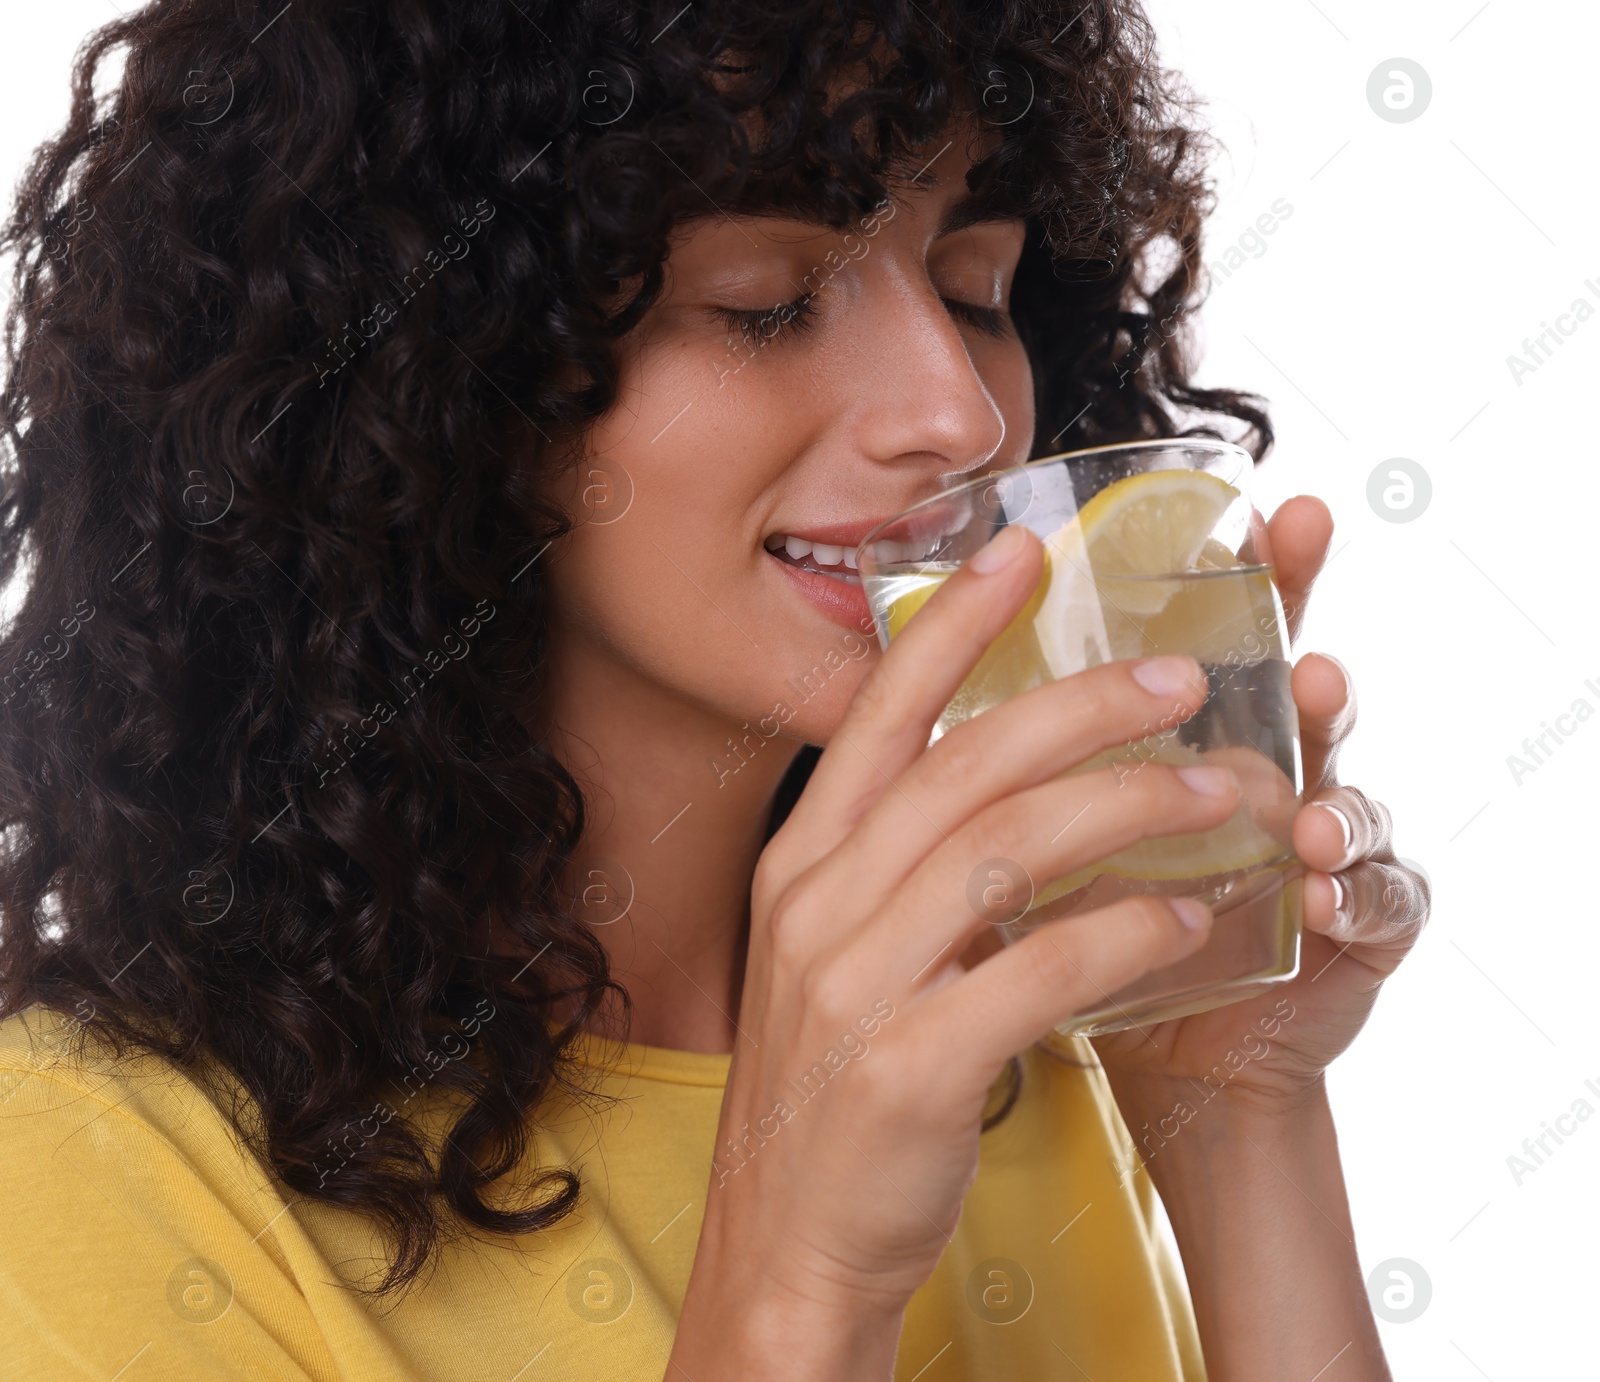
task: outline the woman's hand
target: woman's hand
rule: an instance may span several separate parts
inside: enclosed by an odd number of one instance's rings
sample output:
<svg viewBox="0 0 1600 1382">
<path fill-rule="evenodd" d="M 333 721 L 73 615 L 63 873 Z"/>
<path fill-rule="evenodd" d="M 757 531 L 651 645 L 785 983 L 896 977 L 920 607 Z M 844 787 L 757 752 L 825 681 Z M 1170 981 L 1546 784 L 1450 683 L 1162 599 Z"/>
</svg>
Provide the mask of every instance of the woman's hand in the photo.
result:
<svg viewBox="0 0 1600 1382">
<path fill-rule="evenodd" d="M 1062 775 L 1100 751 L 1136 738 L 1152 720 L 1186 717 L 1206 694 L 1198 665 L 1188 658 L 1113 663 L 1014 697 L 927 745 L 935 721 L 979 657 L 1033 592 L 1042 572 L 1042 546 L 1032 534 L 1013 526 L 943 585 L 864 681 L 793 811 L 761 856 L 754 881 L 747 964 L 707 1210 L 668 1373 L 700 1381 L 781 1371 L 786 1378 L 888 1378 L 906 1303 L 937 1265 L 977 1171 L 981 1117 L 990 1089 L 1007 1060 L 1106 992 L 1198 949 L 1209 932 L 1209 912 L 1199 905 L 1140 897 L 1051 923 L 968 970 L 958 960 L 971 938 L 990 929 L 982 899 L 994 861 L 1015 862 L 1034 877 L 1057 877 L 1149 836 L 1209 829 L 1233 814 L 1240 797 L 1230 773 L 1154 765 L 1120 785 L 1113 769 Z"/>
<path fill-rule="evenodd" d="M 1344 669 L 1334 659 L 1310 653 L 1295 666 L 1291 684 L 1300 717 L 1306 800 L 1292 827 L 1294 847 L 1306 866 L 1301 966 L 1295 979 L 1253 1000 L 1099 1039 L 1095 1043 L 1132 1130 L 1151 1117 L 1168 1118 L 1177 1100 L 1192 1102 L 1205 1077 L 1257 1111 L 1292 1107 L 1319 1088 L 1322 1073 L 1363 1026 L 1380 986 L 1413 946 L 1429 912 L 1428 882 L 1396 860 L 1388 811 L 1358 790 L 1337 784 L 1336 757 L 1355 720 L 1355 697 Z M 1332 518 L 1320 500 L 1302 496 L 1283 503 L 1268 526 L 1269 541 L 1292 636 L 1297 635 L 1308 593 L 1323 564 L 1332 534 Z"/>
</svg>

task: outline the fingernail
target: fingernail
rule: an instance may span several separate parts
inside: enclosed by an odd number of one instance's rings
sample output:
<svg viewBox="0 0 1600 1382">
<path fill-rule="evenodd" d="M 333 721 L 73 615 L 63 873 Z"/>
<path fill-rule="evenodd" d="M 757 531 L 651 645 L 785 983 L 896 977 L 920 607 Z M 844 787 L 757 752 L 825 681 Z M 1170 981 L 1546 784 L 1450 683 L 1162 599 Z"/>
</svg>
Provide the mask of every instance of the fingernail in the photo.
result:
<svg viewBox="0 0 1600 1382">
<path fill-rule="evenodd" d="M 1202 931 L 1209 925 L 1211 918 L 1210 910 L 1194 899 L 1178 897 L 1173 897 L 1166 900 L 1182 925 L 1190 931 Z"/>
<path fill-rule="evenodd" d="M 1163 696 L 1175 696 L 1193 688 L 1200 681 L 1200 670 L 1195 658 L 1181 655 L 1166 655 L 1139 660 L 1132 669 L 1132 676 L 1145 689 L 1153 694 Z"/>
<path fill-rule="evenodd" d="M 1349 921 L 1349 916 L 1347 911 L 1348 891 L 1342 879 L 1336 874 L 1329 875 L 1334 895 L 1334 909 L 1335 919 L 1341 921 Z"/>
<path fill-rule="evenodd" d="M 1353 845 L 1354 834 L 1352 823 L 1347 815 L 1338 807 L 1325 803 L 1316 803 L 1319 809 L 1329 814 L 1336 822 L 1341 832 L 1343 853 L 1347 856 Z"/>
<path fill-rule="evenodd" d="M 967 566 L 980 574 L 993 574 L 1005 568 L 1021 554 L 1025 544 L 1025 530 L 1021 524 L 1011 524 L 1004 528 L 969 560 Z"/>
<path fill-rule="evenodd" d="M 1197 766 L 1177 769 L 1177 776 L 1192 790 L 1202 795 L 1219 796 L 1228 793 L 1235 785 L 1234 773 L 1226 769 L 1214 767 Z"/>
</svg>

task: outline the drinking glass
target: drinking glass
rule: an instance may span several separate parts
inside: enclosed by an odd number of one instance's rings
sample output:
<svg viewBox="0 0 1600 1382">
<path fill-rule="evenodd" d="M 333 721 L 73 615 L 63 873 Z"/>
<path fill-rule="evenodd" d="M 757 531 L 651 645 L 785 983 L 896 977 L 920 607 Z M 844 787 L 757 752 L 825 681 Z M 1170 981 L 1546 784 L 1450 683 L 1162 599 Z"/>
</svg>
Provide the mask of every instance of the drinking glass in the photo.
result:
<svg viewBox="0 0 1600 1382">
<path fill-rule="evenodd" d="M 1150 763 L 1224 765 L 1238 777 L 1243 798 L 1234 816 L 1213 830 L 1148 839 L 1058 879 L 1033 879 L 1013 860 L 979 863 L 967 892 L 970 905 L 1011 943 L 1040 924 L 1136 894 L 1190 896 L 1211 905 L 1216 921 L 1202 949 L 1108 994 L 1057 1029 L 1066 1036 L 1104 1034 L 1204 1011 L 1263 992 L 1294 977 L 1298 967 L 1303 873 L 1289 838 L 1301 786 L 1297 712 L 1291 696 L 1288 635 L 1262 519 L 1248 497 L 1253 458 L 1238 446 L 1204 437 L 1126 443 L 1052 456 L 969 480 L 935 494 L 873 530 L 856 550 L 860 575 L 884 648 L 949 575 L 1007 524 L 1023 524 L 1045 542 L 1046 569 L 1031 600 L 989 648 L 942 713 L 929 742 L 1013 695 L 1113 660 L 1182 652 L 1198 659 L 1208 680 L 1206 700 L 1192 716 L 1144 726 L 1144 737 L 1094 756 L 1071 772 L 1112 767 L 1120 784 Z"/>
</svg>

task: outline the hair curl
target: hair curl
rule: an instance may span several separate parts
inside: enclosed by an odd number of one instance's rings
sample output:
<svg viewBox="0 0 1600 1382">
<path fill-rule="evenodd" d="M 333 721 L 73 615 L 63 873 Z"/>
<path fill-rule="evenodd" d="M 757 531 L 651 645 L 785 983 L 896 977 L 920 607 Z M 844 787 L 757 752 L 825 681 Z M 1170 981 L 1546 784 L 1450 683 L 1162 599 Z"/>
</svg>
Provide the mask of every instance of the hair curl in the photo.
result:
<svg viewBox="0 0 1600 1382">
<path fill-rule="evenodd" d="M 617 393 L 616 342 L 658 298 L 671 229 L 710 210 L 798 210 L 840 226 L 872 205 L 966 112 L 1000 136 L 968 181 L 1028 220 L 1013 309 L 1036 376 L 1036 452 L 1231 423 L 1260 458 L 1272 439 L 1259 399 L 1190 385 L 1183 327 L 1199 299 L 1206 144 L 1178 81 L 1159 67 L 1138 1 L 759 0 L 326 0 L 281 14 L 257 0 L 157 0 L 92 35 L 77 59 L 68 125 L 35 155 L 0 243 L 16 260 L 1 411 L 0 578 L 26 587 L 0 648 L 0 1014 L 35 1004 L 83 1014 L 109 1039 L 196 1068 L 216 1056 L 252 1101 L 234 1113 L 262 1159 L 297 1193 L 374 1216 L 395 1244 L 379 1293 L 411 1283 L 448 1231 L 528 1232 L 556 1223 L 579 1198 L 575 1172 L 545 1167 L 527 1205 L 496 1208 L 484 1193 L 527 1152 L 530 1113 L 555 1086 L 578 1087 L 566 1049 L 615 984 L 602 947 L 561 890 L 586 821 L 580 786 L 546 746 L 538 722 L 548 610 L 539 554 L 579 519 L 540 497 L 545 479 Z M 349 1147 L 376 1089 L 426 1067 L 462 1106 L 438 1149 L 402 1116 Z M 816 755 L 806 753 L 774 803 L 777 826 Z M 470 1059 L 429 1059 L 471 1029 Z"/>
</svg>

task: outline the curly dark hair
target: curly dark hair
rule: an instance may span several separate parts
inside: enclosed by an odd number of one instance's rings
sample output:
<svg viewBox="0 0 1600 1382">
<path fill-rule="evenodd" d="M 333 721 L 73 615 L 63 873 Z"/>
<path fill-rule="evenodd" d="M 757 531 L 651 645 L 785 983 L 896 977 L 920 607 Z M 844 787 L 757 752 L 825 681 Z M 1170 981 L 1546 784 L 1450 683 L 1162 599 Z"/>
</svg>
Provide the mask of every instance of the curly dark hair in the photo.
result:
<svg viewBox="0 0 1600 1382">
<path fill-rule="evenodd" d="M 609 996 L 628 1002 L 566 887 L 586 824 L 581 786 L 548 748 L 539 717 L 548 609 L 541 553 L 581 518 L 540 496 L 617 392 L 616 343 L 659 297 L 670 230 L 711 213 L 784 209 L 841 227 L 884 199 L 964 117 L 999 136 L 967 182 L 1028 224 L 1012 301 L 1036 377 L 1036 452 L 1223 426 L 1263 456 L 1272 436 L 1259 398 L 1192 386 L 1184 326 L 1199 301 L 1208 144 L 1180 81 L 1161 68 L 1138 0 L 698 0 L 327 0 L 281 13 L 276 0 L 157 0 L 93 34 L 78 56 L 68 125 L 35 155 L 0 243 L 16 260 L 1 402 L 0 582 L 17 576 L 22 597 L 0 643 L 0 1015 L 35 1005 L 83 1015 L 115 1050 L 147 1049 L 197 1072 L 215 1057 L 260 1114 L 234 1109 L 252 1148 L 293 1191 L 373 1216 L 395 1248 L 379 1294 L 411 1283 L 450 1232 L 528 1233 L 562 1219 L 581 1192 L 569 1167 L 543 1168 L 529 1204 L 496 1208 L 484 1195 L 528 1150 L 531 1114 L 553 1087 L 579 1088 L 569 1045 Z M 377 1091 L 426 1071 L 461 1107 L 438 1148 L 402 1116 L 351 1142 Z M 777 827 L 815 752 L 802 754 L 773 807 Z M 435 1063 L 454 1038 L 471 1056 Z"/>
</svg>

